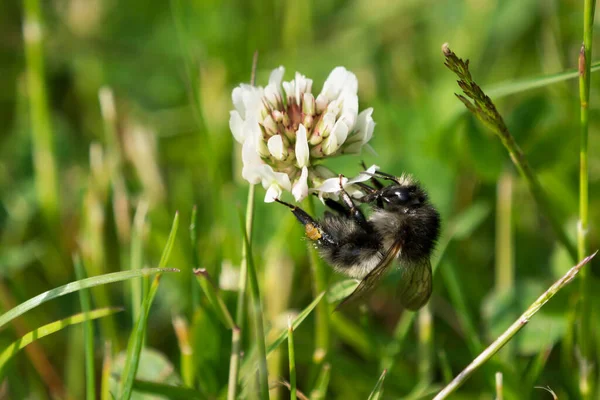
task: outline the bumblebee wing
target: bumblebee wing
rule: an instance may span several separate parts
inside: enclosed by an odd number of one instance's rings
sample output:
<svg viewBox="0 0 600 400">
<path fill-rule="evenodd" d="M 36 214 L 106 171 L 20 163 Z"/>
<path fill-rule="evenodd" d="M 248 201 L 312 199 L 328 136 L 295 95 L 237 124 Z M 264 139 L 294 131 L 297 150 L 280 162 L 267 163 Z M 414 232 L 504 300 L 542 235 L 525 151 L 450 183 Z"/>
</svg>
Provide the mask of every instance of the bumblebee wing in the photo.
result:
<svg viewBox="0 0 600 400">
<path fill-rule="evenodd" d="M 398 296 L 402 305 L 410 310 L 416 311 L 426 304 L 432 292 L 432 270 L 430 260 L 427 258 L 415 263 L 401 266 L 402 275 L 398 289 Z"/>
<path fill-rule="evenodd" d="M 385 255 L 375 268 L 368 273 L 353 292 L 347 297 L 336 307 L 336 311 L 342 307 L 355 301 L 361 298 L 374 289 L 376 285 L 381 279 L 391 264 L 394 259 L 398 254 L 402 247 L 401 242 L 395 242 L 388 250 Z"/>
</svg>

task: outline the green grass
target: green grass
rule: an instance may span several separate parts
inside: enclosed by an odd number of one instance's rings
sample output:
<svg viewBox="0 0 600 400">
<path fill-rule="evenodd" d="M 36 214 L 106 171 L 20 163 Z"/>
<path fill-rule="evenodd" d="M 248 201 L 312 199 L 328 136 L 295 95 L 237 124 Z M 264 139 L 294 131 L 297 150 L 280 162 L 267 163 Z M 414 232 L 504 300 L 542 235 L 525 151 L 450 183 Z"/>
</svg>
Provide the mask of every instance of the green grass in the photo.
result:
<svg viewBox="0 0 600 400">
<path fill-rule="evenodd" d="M 524 327 L 512 323 L 576 263 L 600 247 L 596 221 L 600 221 L 598 48 L 593 29 L 595 2 L 540 2 L 536 0 L 368 2 L 361 0 L 328 0 L 291 5 L 274 1 L 102 2 L 6 2 L 0 21 L 0 127 L 0 354 L 7 354 L 0 379 L 0 392 L 10 398 L 142 398 L 151 394 L 172 398 L 288 398 L 294 388 L 298 398 L 432 398 L 452 382 L 453 399 L 494 398 L 501 373 L 503 400 L 550 397 L 535 387 L 548 388 L 561 399 L 599 397 L 600 331 L 597 259 L 582 268 L 580 284 L 564 286 Z M 262 185 L 249 186 L 241 177 L 241 146 L 232 138 L 228 124 L 232 89 L 240 83 L 266 84 L 272 68 L 284 65 L 288 81 L 297 70 L 312 79 L 317 94 L 331 69 L 341 64 L 358 75 L 360 110 L 373 106 L 376 125 L 371 145 L 376 152 L 327 160 L 325 164 L 336 172 L 355 177 L 362 161 L 394 174 L 411 173 L 423 184 L 442 216 L 442 236 L 433 255 L 434 289 L 429 307 L 418 313 L 404 312 L 395 298 L 398 275 L 394 270 L 362 305 L 334 312 L 334 308 L 357 284 L 329 268 L 307 244 L 302 228 L 284 206 L 263 203 Z M 443 42 L 469 63 L 470 76 L 461 76 L 472 113 L 453 94 L 461 92 L 456 75 L 444 67 Z M 303 206 L 321 217 L 325 208 L 316 200 Z M 458 373 L 478 359 L 469 379 Z M 474 83 L 489 96 L 494 108 L 475 91 Z M 151 353 L 161 359 L 149 366 L 142 361 Z M 118 308 L 124 313 L 93 314 Z M 243 231 L 240 227 L 239 210 L 244 210 Z"/>
</svg>

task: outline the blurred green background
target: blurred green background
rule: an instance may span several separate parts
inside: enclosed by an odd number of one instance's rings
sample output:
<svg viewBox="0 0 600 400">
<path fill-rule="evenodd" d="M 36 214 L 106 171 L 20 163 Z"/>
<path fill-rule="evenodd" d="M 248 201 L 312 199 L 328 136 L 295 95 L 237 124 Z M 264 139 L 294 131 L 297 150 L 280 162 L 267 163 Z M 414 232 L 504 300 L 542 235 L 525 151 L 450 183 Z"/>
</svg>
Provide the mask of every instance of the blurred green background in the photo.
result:
<svg viewBox="0 0 600 400">
<path fill-rule="evenodd" d="M 43 77 L 48 105 L 48 125 L 28 88 L 27 62 L 35 71 L 35 53 L 26 59 L 22 33 L 24 9 L 36 2 L 3 1 L 0 18 L 0 309 L 5 311 L 41 292 L 75 280 L 71 254 L 80 253 L 89 276 L 131 268 L 133 218 L 148 210 L 141 232 L 142 257 L 138 265 L 157 266 L 175 211 L 182 221 L 169 265 L 182 271 L 164 276 L 150 316 L 146 346 L 163 354 L 160 362 L 174 366 L 173 376 L 180 375 L 180 353 L 171 320 L 175 315 L 188 319 L 195 348 L 196 386 L 209 396 L 223 396 L 227 383 L 231 339 L 198 289 L 191 268 L 204 267 L 226 287 L 240 264 L 242 241 L 238 217 L 246 202 L 247 184 L 241 178 L 241 152 L 228 127 L 232 88 L 250 79 L 253 52 L 259 51 L 256 84 L 265 85 L 271 69 L 283 64 L 288 81 L 296 70 L 313 79 L 316 94 L 332 68 L 342 64 L 358 76 L 360 108 L 374 107 L 375 132 L 371 144 L 378 156 L 342 157 L 326 164 L 336 171 L 351 176 L 359 172 L 361 159 L 393 174 L 412 173 L 425 185 L 447 228 L 461 212 L 474 212 L 480 217 L 463 236 L 451 242 L 435 275 L 432 308 L 431 372 L 419 371 L 424 349 L 418 346 L 418 324 L 399 335 L 397 323 L 404 313 L 394 300 L 393 284 L 384 284 L 363 308 L 343 311 L 332 327 L 331 375 L 326 398 L 366 398 L 386 365 L 385 398 L 429 396 L 455 375 L 520 314 L 537 296 L 572 265 L 497 138 L 465 111 L 456 97 L 456 77 L 442 65 L 441 43 L 448 42 L 459 56 L 470 59 L 473 76 L 484 88 L 503 82 L 559 72 L 576 67 L 582 36 L 582 3 L 577 1 L 534 0 L 406 1 L 369 0 L 275 1 L 215 0 L 155 2 L 140 1 L 56 0 L 40 2 L 43 34 Z M 578 212 L 579 100 L 576 79 L 499 99 L 497 106 L 551 198 L 552 205 L 574 239 Z M 504 373 L 505 398 L 551 398 L 533 386 L 549 386 L 562 398 L 577 398 L 577 353 L 574 336 L 577 283 L 558 294 L 519 335 L 453 397 L 459 399 L 493 399 L 495 371 Z M 253 247 L 261 279 L 266 325 L 270 335 L 286 326 L 288 310 L 302 310 L 313 298 L 308 258 L 302 230 L 283 206 L 262 203 L 264 189 L 257 187 Z M 44 339 L 17 356 L 8 366 L 0 392 L 7 398 L 84 397 L 83 340 L 81 327 L 74 327 Z M 132 326 L 131 284 L 119 283 L 92 290 L 94 306 L 123 305 L 126 311 L 99 322 L 95 338 L 96 364 L 99 370 L 108 339 L 115 354 L 124 349 Z M 73 293 L 31 311 L 0 332 L 0 348 L 37 326 L 80 312 L 78 296 Z M 592 75 L 590 142 L 590 194 L 591 250 L 599 247 L 594 225 L 599 216 L 600 162 L 597 77 Z M 309 394 L 314 381 L 312 362 L 314 321 L 311 315 L 295 334 L 299 389 Z M 117 116 L 114 125 L 103 119 L 98 96 L 101 87 L 112 89 Z M 198 205 L 198 261 L 196 266 L 188 229 L 193 205 Z M 287 351 L 270 360 L 271 379 L 287 379 Z M 221 291 L 231 312 L 235 313 L 236 291 Z M 597 313 L 593 321 L 595 349 L 600 351 Z M 35 153 L 51 159 L 35 172 Z M 281 386 L 271 394 L 285 399 L 289 392 Z M 244 332 L 244 346 L 251 347 L 251 334 Z M 342 279 L 332 272 L 330 283 Z"/>
</svg>

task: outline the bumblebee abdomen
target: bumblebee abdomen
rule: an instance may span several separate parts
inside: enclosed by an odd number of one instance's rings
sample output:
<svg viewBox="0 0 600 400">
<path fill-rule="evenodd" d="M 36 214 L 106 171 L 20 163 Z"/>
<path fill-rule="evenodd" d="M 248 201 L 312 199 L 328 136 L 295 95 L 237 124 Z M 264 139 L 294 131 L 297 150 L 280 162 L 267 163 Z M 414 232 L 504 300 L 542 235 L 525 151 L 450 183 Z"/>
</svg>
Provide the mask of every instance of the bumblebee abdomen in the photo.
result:
<svg viewBox="0 0 600 400">
<path fill-rule="evenodd" d="M 323 229 L 331 233 L 334 238 L 335 246 L 326 242 L 317 242 L 317 246 L 323 259 L 338 271 L 347 275 L 353 278 L 362 278 L 378 264 L 382 257 L 383 244 L 380 235 L 373 230 L 369 231 L 360 226 L 357 222 L 351 219 L 330 214 L 328 214 L 321 222 Z"/>
</svg>

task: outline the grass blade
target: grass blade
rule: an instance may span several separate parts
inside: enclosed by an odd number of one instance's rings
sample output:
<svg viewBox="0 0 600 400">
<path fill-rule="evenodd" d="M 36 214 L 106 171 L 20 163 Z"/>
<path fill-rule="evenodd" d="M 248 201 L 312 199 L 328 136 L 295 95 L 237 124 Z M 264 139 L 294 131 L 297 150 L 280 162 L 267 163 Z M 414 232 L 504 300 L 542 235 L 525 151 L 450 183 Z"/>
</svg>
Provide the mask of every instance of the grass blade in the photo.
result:
<svg viewBox="0 0 600 400">
<path fill-rule="evenodd" d="M 319 295 L 296 317 L 292 323 L 292 327 L 295 331 L 306 318 L 312 312 L 322 299 L 325 294 L 325 291 Z M 267 348 L 267 356 L 273 351 L 282 343 L 287 339 L 288 335 L 288 330 L 284 329 L 281 333 Z"/>
<path fill-rule="evenodd" d="M 509 82 L 502 82 L 491 86 L 485 90 L 491 98 L 500 98 L 538 88 L 540 88 L 568 80 L 578 78 L 579 74 L 578 68 L 574 68 L 563 72 L 535 77 Z M 590 72 L 596 72 L 600 70 L 600 60 L 591 64 Z"/>
<path fill-rule="evenodd" d="M 75 281 L 51 290 L 42 293 L 22 303 L 0 316 L 0 328 L 15 318 L 36 307 L 48 301 L 61 296 L 87 288 L 130 279 L 140 277 L 149 276 L 153 274 L 165 272 L 179 272 L 179 270 L 172 268 L 146 268 L 136 271 L 124 271 L 115 273 L 105 274 L 93 277 Z"/>
<path fill-rule="evenodd" d="M 96 398 L 95 393 L 95 379 L 94 356 L 94 329 L 92 322 L 88 319 L 83 322 L 85 361 L 86 391 L 86 397 L 88 400 L 92 400 Z M 89 313 L 91 308 L 91 303 L 90 294 L 88 289 L 80 290 L 79 292 L 81 307 L 83 313 Z M 76 255 L 74 258 L 74 265 L 77 279 L 80 280 L 85 278 L 85 272 L 80 257 Z"/>
<path fill-rule="evenodd" d="M 597 252 L 585 258 L 578 264 L 572 268 L 541 295 L 512 325 L 481 353 L 458 375 L 443 389 L 434 398 L 434 400 L 441 400 L 446 398 L 455 391 L 480 367 L 502 348 L 506 343 L 512 339 L 517 332 L 521 330 L 534 315 L 560 290 L 572 280 L 573 280 L 581 268 L 591 260 L 597 253 Z"/>
<path fill-rule="evenodd" d="M 234 329 L 235 325 L 234 321 L 212 280 L 206 269 L 197 269 L 193 272 L 197 277 L 197 281 L 211 304 L 215 312 L 218 317 L 228 329 Z"/>
<path fill-rule="evenodd" d="M 388 370 L 383 370 L 383 371 L 374 388 L 370 394 L 368 398 L 368 400 L 378 400 L 381 398 L 383 391 L 383 385 L 387 371 Z"/>
<path fill-rule="evenodd" d="M 133 388 L 133 384 L 136 376 L 144 340 L 151 306 L 156 295 L 162 274 L 156 275 L 148 292 L 144 299 L 141 309 L 140 315 L 135 325 L 129 340 L 126 360 L 124 364 L 120 388 L 120 399 L 130 400 Z M 176 235 L 179 219 L 179 215 L 176 211 L 171 230 L 160 260 L 159 265 L 163 266 L 167 263 L 171 253 Z"/>
<path fill-rule="evenodd" d="M 289 372 L 290 394 L 290 400 L 296 400 L 297 396 L 296 379 L 296 373 L 295 354 L 293 334 L 293 327 L 291 317 L 288 321 L 288 344 Z"/>
<path fill-rule="evenodd" d="M 184 384 L 189 387 L 193 387 L 194 385 L 195 368 L 193 347 L 190 342 L 190 333 L 187 321 L 181 316 L 173 317 L 173 324 L 175 333 L 177 338 L 180 351 L 181 374 Z"/>
<path fill-rule="evenodd" d="M 61 330 L 68 326 L 75 325 L 88 320 L 96 319 L 111 315 L 123 310 L 119 308 L 104 308 L 85 313 L 80 313 L 64 319 L 47 324 L 28 333 L 7 347 L 0 355 L 0 372 L 7 362 L 20 350 L 31 343 L 39 339 Z"/>
</svg>

